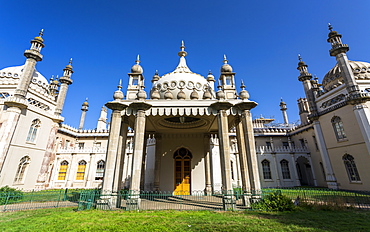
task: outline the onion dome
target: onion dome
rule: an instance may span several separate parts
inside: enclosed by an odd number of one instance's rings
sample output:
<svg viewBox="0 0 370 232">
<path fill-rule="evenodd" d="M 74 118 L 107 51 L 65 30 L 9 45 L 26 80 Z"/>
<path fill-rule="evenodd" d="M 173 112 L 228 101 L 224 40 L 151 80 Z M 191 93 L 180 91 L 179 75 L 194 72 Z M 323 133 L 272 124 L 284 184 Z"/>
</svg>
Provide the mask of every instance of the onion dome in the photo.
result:
<svg viewBox="0 0 370 232">
<path fill-rule="evenodd" d="M 181 100 L 185 100 L 186 96 L 184 91 L 183 91 L 181 88 L 179 93 L 178 91 L 177 98 L 177 99 Z"/>
<path fill-rule="evenodd" d="M 245 90 L 245 86 L 243 80 L 241 83 L 241 87 L 242 89 L 240 93 L 239 94 L 240 99 L 244 100 L 249 99 L 250 96 L 249 95 L 248 91 Z"/>
<path fill-rule="evenodd" d="M 39 31 L 39 36 L 34 37 L 34 39 L 30 42 L 32 43 L 33 42 L 37 42 L 43 45 L 41 46 L 44 47 L 43 41 L 44 43 L 43 37 L 42 39 L 44 29 L 41 29 L 40 33 Z"/>
<path fill-rule="evenodd" d="M 203 99 L 209 100 L 207 99 L 212 99 L 212 95 L 210 91 L 209 92 L 209 87 L 207 86 L 205 90 L 203 95 Z"/>
<path fill-rule="evenodd" d="M 137 74 L 141 74 L 143 73 L 143 69 L 140 65 L 140 56 L 138 55 L 137 57 L 136 64 L 132 66 L 131 71 L 131 73 Z"/>
<path fill-rule="evenodd" d="M 225 94 L 222 88 L 220 81 L 219 82 L 218 90 L 216 94 L 216 98 L 219 100 L 224 100 L 225 98 Z"/>
<path fill-rule="evenodd" d="M 145 100 L 147 97 L 147 95 L 145 91 L 144 90 L 145 86 L 141 86 L 141 87 L 137 94 L 137 98 L 140 100 Z"/>
<path fill-rule="evenodd" d="M 322 86 L 325 92 L 335 88 L 344 83 L 343 74 L 337 63 L 324 77 L 322 82 Z M 354 76 L 356 80 L 370 80 L 370 63 L 357 61 L 349 61 L 349 64 L 352 70 Z"/>
<path fill-rule="evenodd" d="M 158 70 L 156 70 L 155 75 L 153 77 L 151 81 L 153 83 L 159 80 L 160 78 L 160 76 L 158 74 Z"/>
<path fill-rule="evenodd" d="M 190 98 L 191 100 L 195 100 L 199 99 L 199 95 L 195 88 L 194 87 L 192 94 L 191 92 Z"/>
<path fill-rule="evenodd" d="M 72 70 L 73 69 L 72 64 L 72 58 L 70 58 L 70 60 L 68 64 L 67 66 L 66 64 L 66 69 Z"/>
<path fill-rule="evenodd" d="M 157 87 L 155 86 L 153 89 L 151 96 L 151 99 L 156 100 L 160 99 L 160 97 L 159 92 Z"/>
<path fill-rule="evenodd" d="M 231 72 L 233 71 L 232 67 L 228 64 L 228 61 L 225 54 L 224 57 L 224 65 L 222 65 L 221 69 L 221 73 L 227 72 Z"/>
<path fill-rule="evenodd" d="M 207 80 L 208 82 L 215 81 L 215 79 L 211 71 L 210 69 L 207 77 Z"/>
<path fill-rule="evenodd" d="M 182 50 L 177 54 L 181 57 L 178 65 L 173 72 L 168 73 L 159 78 L 154 84 L 158 89 L 161 99 L 176 99 L 180 91 L 184 92 L 186 97 L 185 98 L 186 100 L 190 100 L 190 96 L 195 87 L 199 95 L 202 94 L 205 88 L 210 83 L 204 77 L 198 74 L 192 72 L 187 65 L 185 57 L 188 53 L 184 50 L 185 48 L 183 40 L 180 49 Z M 171 94 L 170 96 L 169 91 Z"/>
<path fill-rule="evenodd" d="M 171 91 L 169 89 L 165 92 L 164 97 L 164 99 L 168 100 L 172 100 L 173 99 L 173 95 Z"/>
<path fill-rule="evenodd" d="M 121 92 L 122 84 L 122 80 L 120 80 L 118 87 L 117 85 L 118 90 L 115 91 L 113 96 L 114 100 L 122 100 L 124 97 L 124 95 L 122 91 Z"/>
<path fill-rule="evenodd" d="M 83 102 L 82 106 L 87 106 L 88 107 L 89 106 L 88 102 L 88 98 L 86 98 L 85 102 Z"/>
</svg>

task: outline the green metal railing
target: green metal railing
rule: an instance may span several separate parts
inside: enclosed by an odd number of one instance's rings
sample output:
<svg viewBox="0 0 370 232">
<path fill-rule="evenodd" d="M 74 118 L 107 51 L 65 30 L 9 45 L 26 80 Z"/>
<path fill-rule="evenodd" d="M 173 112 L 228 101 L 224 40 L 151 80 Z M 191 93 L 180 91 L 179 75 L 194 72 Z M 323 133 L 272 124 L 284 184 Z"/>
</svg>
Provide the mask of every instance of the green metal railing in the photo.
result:
<svg viewBox="0 0 370 232">
<path fill-rule="evenodd" d="M 272 188 L 259 191 L 242 191 L 240 188 L 230 192 L 222 192 L 206 193 L 202 191 L 183 192 L 179 193 L 173 192 L 162 192 L 140 191 L 136 192 L 128 191 L 122 191 L 118 193 L 105 192 L 95 189 L 66 189 L 20 192 L 0 192 L 0 211 L 8 211 L 32 209 L 43 208 L 53 208 L 74 206 L 81 210 L 95 209 L 95 208 L 107 210 L 117 209 L 130 210 L 245 210 L 250 208 L 250 203 L 255 202 L 272 192 L 279 191 L 294 201 L 301 203 L 323 205 L 350 207 L 362 209 L 370 209 L 370 192 L 359 192 L 327 189 L 321 188 Z"/>
<path fill-rule="evenodd" d="M 34 191 L 36 190 L 28 191 L 18 191 L 0 192 L 0 211 L 8 211 L 21 210 L 43 208 L 53 208 L 73 206 L 77 206 L 80 199 L 80 194 L 81 190 L 69 189 L 59 189 L 55 190 L 50 190 Z"/>
</svg>

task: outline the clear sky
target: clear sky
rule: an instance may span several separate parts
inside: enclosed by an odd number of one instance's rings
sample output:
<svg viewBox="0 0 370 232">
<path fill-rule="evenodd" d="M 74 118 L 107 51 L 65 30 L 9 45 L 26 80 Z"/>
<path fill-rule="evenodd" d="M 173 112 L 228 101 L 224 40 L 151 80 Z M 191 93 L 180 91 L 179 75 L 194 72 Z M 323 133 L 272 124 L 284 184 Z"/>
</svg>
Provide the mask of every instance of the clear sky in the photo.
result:
<svg viewBox="0 0 370 232">
<path fill-rule="evenodd" d="M 283 121 L 279 106 L 281 96 L 288 105 L 289 121 L 295 121 L 299 119 L 296 100 L 304 95 L 302 85 L 297 78 L 297 53 L 301 54 L 311 73 L 316 74 L 320 82 L 324 76 L 335 64 L 335 58 L 329 56 L 330 44 L 326 41 L 328 32 L 327 23 L 331 23 L 336 31 L 343 35 L 342 41 L 350 46 L 350 50 L 347 54 L 350 60 L 370 61 L 369 31 L 370 13 L 370 0 L 312 0 L 308 1 L 282 0 L 249 1 L 245 0 L 212 1 L 192 0 L 183 1 L 173 0 L 152 1 L 146 0 L 73 0 L 60 1 L 0 0 L 0 68 L 24 64 L 23 50 L 30 48 L 29 42 L 43 27 L 44 31 L 45 48 L 41 51 L 45 59 L 37 64 L 37 70 L 47 78 L 53 75 L 62 75 L 62 70 L 72 56 L 74 70 L 73 83 L 69 88 L 63 114 L 66 124 L 78 127 L 82 103 L 88 96 L 90 106 L 84 127 L 94 130 L 102 105 L 111 100 L 119 79 L 123 80 L 123 89 L 125 93 L 131 65 L 135 64 L 136 56 L 140 53 L 147 93 L 151 87 L 151 79 L 156 70 L 162 75 L 174 70 L 178 63 L 178 53 L 181 40 L 185 40 L 188 67 L 194 72 L 206 76 L 209 69 L 218 78 L 225 53 L 236 74 L 236 83 L 243 79 L 253 100 L 259 104 L 252 112 L 255 116 L 274 117 L 278 123 Z"/>
</svg>

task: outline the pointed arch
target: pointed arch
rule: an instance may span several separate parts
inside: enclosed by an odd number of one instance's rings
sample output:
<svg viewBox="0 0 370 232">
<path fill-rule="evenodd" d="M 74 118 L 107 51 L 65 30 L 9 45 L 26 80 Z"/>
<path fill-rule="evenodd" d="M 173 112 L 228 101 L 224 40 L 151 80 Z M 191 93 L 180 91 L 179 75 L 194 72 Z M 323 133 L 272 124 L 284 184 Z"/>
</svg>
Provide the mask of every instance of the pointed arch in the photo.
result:
<svg viewBox="0 0 370 232">
<path fill-rule="evenodd" d="M 290 171 L 289 166 L 289 162 L 286 160 L 284 159 L 280 161 L 281 168 L 282 174 L 283 179 L 291 179 Z"/>
<path fill-rule="evenodd" d="M 355 162 L 354 157 L 348 154 L 346 154 L 342 157 L 348 176 L 350 181 L 353 182 L 359 182 L 361 181 Z"/>
<path fill-rule="evenodd" d="M 18 166 L 14 181 L 14 183 L 19 184 L 24 182 L 24 178 L 28 167 L 30 162 L 30 158 L 27 156 L 25 156 L 21 158 L 19 163 Z"/>
<path fill-rule="evenodd" d="M 263 174 L 264 179 L 272 179 L 270 164 L 270 163 L 271 162 L 266 159 L 265 159 L 261 162 L 262 166 Z"/>
<path fill-rule="evenodd" d="M 40 118 L 39 120 L 38 118 L 33 120 L 29 129 L 29 130 L 26 140 L 28 142 L 34 143 L 36 139 L 37 135 L 37 133 L 41 125 L 41 123 Z"/>
<path fill-rule="evenodd" d="M 84 180 L 86 167 L 87 162 L 84 160 L 82 160 L 78 162 L 78 166 L 76 176 L 76 180 Z"/>
<path fill-rule="evenodd" d="M 97 167 L 95 176 L 95 180 L 103 180 L 105 167 L 105 161 L 103 160 L 101 160 L 97 162 Z"/>
<path fill-rule="evenodd" d="M 67 171 L 68 169 L 68 165 L 69 165 L 68 161 L 65 160 L 61 162 L 60 165 L 58 176 L 58 180 L 65 180 L 66 178 Z"/>
</svg>

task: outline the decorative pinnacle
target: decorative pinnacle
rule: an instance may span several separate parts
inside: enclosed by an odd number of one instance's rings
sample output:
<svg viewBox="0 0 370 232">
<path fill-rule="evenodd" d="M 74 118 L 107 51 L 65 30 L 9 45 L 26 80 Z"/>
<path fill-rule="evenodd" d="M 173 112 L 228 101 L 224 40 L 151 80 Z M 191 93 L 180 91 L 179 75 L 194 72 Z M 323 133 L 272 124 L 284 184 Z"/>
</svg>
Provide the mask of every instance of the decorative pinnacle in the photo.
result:
<svg viewBox="0 0 370 232">
<path fill-rule="evenodd" d="M 51 81 L 54 80 L 54 75 L 52 75 L 50 79 Z"/>
<path fill-rule="evenodd" d="M 184 57 L 188 54 L 187 53 L 184 49 L 185 49 L 184 43 L 183 39 L 180 47 L 181 51 L 179 52 L 178 53 L 178 54 L 180 57 Z"/>
<path fill-rule="evenodd" d="M 69 64 L 72 65 L 72 58 L 70 58 Z"/>
<path fill-rule="evenodd" d="M 41 29 L 39 33 L 39 36 L 42 37 L 44 32 L 44 29 Z"/>
<path fill-rule="evenodd" d="M 138 64 L 140 63 L 140 55 L 139 54 L 137 55 L 136 64 Z"/>
<path fill-rule="evenodd" d="M 222 86 L 220 78 L 218 81 L 218 85 L 217 88 L 220 89 L 221 89 Z"/>
<path fill-rule="evenodd" d="M 155 73 L 155 75 L 158 75 L 158 70 L 156 70 Z"/>
<path fill-rule="evenodd" d="M 333 29 L 332 25 L 329 23 L 328 22 L 328 27 L 331 32 Z"/>
<path fill-rule="evenodd" d="M 244 90 L 246 86 L 245 85 L 243 80 L 241 80 L 241 86 L 242 90 Z"/>
<path fill-rule="evenodd" d="M 210 69 L 208 75 L 211 75 L 212 73 Z"/>
<path fill-rule="evenodd" d="M 315 74 L 314 76 L 314 80 L 317 81 L 318 79 L 318 78 Z"/>
<path fill-rule="evenodd" d="M 226 54 L 224 54 L 224 60 L 223 61 L 226 65 L 228 62 L 228 61 L 226 57 Z"/>
<path fill-rule="evenodd" d="M 88 99 L 87 96 L 85 100 L 87 103 Z"/>
<path fill-rule="evenodd" d="M 302 61 L 302 58 L 300 54 L 298 54 L 298 60 L 301 61 Z"/>
<path fill-rule="evenodd" d="M 118 90 L 121 90 L 122 86 L 122 79 L 120 79 L 119 82 L 118 87 L 117 85 Z"/>
</svg>

